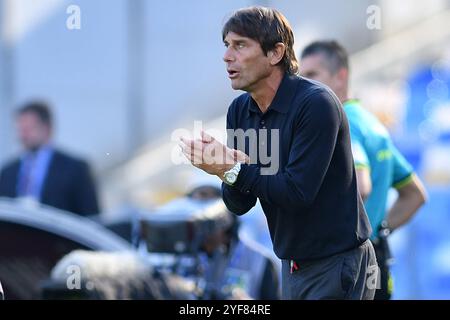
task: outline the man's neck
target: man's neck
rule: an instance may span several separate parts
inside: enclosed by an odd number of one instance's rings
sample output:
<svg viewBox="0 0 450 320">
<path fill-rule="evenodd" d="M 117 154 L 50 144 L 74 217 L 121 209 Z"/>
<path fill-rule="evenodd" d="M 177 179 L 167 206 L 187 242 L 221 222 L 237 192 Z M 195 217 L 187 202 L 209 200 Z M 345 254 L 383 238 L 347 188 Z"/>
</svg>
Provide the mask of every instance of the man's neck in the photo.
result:
<svg viewBox="0 0 450 320">
<path fill-rule="evenodd" d="M 50 141 L 48 141 L 40 145 L 33 148 L 27 150 L 27 152 L 33 153 L 36 154 L 41 151 L 45 149 L 51 148 L 50 147 Z"/>
<path fill-rule="evenodd" d="M 349 98 L 348 86 L 344 86 L 341 91 L 336 91 L 335 93 L 339 100 L 340 100 L 341 104 L 344 104 Z"/>
<path fill-rule="evenodd" d="M 273 100 L 284 76 L 284 72 L 280 69 L 276 69 L 270 76 L 262 80 L 258 87 L 250 93 L 252 97 L 256 102 L 258 106 L 262 113 L 266 112 Z"/>
</svg>

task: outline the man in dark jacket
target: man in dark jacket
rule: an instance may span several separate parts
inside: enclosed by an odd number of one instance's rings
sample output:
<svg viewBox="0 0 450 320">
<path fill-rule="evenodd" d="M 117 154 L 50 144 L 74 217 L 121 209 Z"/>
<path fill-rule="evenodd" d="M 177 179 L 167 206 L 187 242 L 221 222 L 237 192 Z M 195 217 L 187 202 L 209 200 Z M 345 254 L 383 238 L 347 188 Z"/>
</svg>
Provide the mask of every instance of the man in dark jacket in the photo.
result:
<svg viewBox="0 0 450 320">
<path fill-rule="evenodd" d="M 355 170 L 351 152 L 350 133 L 347 119 L 338 99 L 330 90 L 318 83 L 297 76 L 298 66 L 293 50 L 294 36 L 286 18 L 274 9 L 259 7 L 241 9 L 234 13 L 224 26 L 222 36 L 226 49 L 224 57 L 232 88 L 246 92 L 234 100 L 228 110 L 227 119 L 228 148 L 204 132 L 201 139 L 194 140 L 182 138 L 182 150 L 193 165 L 221 179 L 223 200 L 230 211 L 239 215 L 247 213 L 259 199 L 267 219 L 275 252 L 282 261 L 282 298 L 287 299 L 373 299 L 377 282 L 378 268 L 373 247 L 369 240 L 371 229 L 361 198 L 358 193 Z"/>
<path fill-rule="evenodd" d="M 51 143 L 52 131 L 52 116 L 47 104 L 40 102 L 31 102 L 22 107 L 17 114 L 17 125 L 19 137 L 24 149 L 23 154 L 2 168 L 0 172 L 0 197 L 19 198 L 29 198 L 46 205 L 81 215 L 89 215 L 99 213 L 95 184 L 91 175 L 89 167 L 86 162 L 72 157 L 54 148 Z"/>
</svg>

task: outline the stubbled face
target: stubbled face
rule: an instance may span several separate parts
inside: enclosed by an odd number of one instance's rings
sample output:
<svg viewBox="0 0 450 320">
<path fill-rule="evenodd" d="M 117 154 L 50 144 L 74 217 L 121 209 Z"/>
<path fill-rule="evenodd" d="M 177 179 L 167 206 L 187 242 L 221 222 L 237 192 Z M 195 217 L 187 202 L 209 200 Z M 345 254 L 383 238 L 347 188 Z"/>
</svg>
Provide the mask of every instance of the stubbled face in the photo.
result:
<svg viewBox="0 0 450 320">
<path fill-rule="evenodd" d="M 326 85 L 336 92 L 339 87 L 339 80 L 337 76 L 332 74 L 331 73 L 326 64 L 325 57 L 321 54 L 315 54 L 304 57 L 301 61 L 300 66 L 300 73 L 303 77 L 318 81 Z"/>
<path fill-rule="evenodd" d="M 265 55 L 259 43 L 252 39 L 241 36 L 233 32 L 229 32 L 224 39 L 224 43 L 227 49 L 224 55 L 223 59 L 226 64 L 228 74 L 231 81 L 232 88 L 236 90 L 243 90 L 249 92 L 253 91 L 262 80 L 270 76 L 272 68 L 269 57 Z"/>
<path fill-rule="evenodd" d="M 48 142 L 50 138 L 50 128 L 39 119 L 37 115 L 31 112 L 27 112 L 18 116 L 17 121 L 17 130 L 20 141 L 25 149 L 32 151 L 36 151 L 40 147 Z"/>
</svg>

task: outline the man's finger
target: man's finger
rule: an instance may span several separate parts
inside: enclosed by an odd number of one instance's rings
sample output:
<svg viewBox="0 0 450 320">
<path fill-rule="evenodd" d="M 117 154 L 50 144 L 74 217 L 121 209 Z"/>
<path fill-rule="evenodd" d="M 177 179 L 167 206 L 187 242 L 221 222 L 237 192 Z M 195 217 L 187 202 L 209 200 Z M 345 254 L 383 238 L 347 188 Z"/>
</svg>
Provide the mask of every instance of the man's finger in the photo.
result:
<svg viewBox="0 0 450 320">
<path fill-rule="evenodd" d="M 233 149 L 234 159 L 239 161 L 243 161 L 248 164 L 250 161 L 250 159 L 248 155 L 243 152 L 239 150 Z"/>
<path fill-rule="evenodd" d="M 191 153 L 188 151 L 182 148 L 182 152 L 185 157 L 190 161 L 191 161 Z"/>
<path fill-rule="evenodd" d="M 201 158 L 197 157 L 197 156 L 186 153 L 183 153 L 186 158 L 189 162 L 195 166 L 197 166 L 203 163 Z"/>
<path fill-rule="evenodd" d="M 180 146 L 182 150 L 191 152 L 192 153 L 196 152 L 201 154 L 203 151 L 203 145 L 201 141 L 199 140 L 195 140 L 197 141 L 191 141 L 187 144 L 183 142 L 180 142 L 179 145 Z"/>
<path fill-rule="evenodd" d="M 187 146 L 192 146 L 194 144 L 194 140 L 183 137 L 180 137 L 180 141 L 183 143 Z"/>
<path fill-rule="evenodd" d="M 184 149 L 182 151 L 185 156 L 191 163 L 200 164 L 203 162 L 202 159 L 202 154 L 198 152 L 192 152 L 189 150 Z"/>
<path fill-rule="evenodd" d="M 187 148 L 186 144 L 182 143 L 184 142 L 179 142 L 178 145 L 180 148 L 183 153 Z"/>
<path fill-rule="evenodd" d="M 181 144 L 182 142 L 185 146 L 186 145 L 185 149 L 189 149 L 198 151 L 199 152 L 203 152 L 204 149 L 207 144 L 207 143 L 202 140 L 196 139 L 198 140 L 188 140 L 184 139 L 186 140 L 181 140 Z M 184 142 L 185 141 L 187 142 Z"/>
<path fill-rule="evenodd" d="M 201 132 L 202 141 L 205 142 L 211 143 L 211 142 L 215 141 L 214 137 L 211 136 L 204 131 L 202 129 Z"/>
</svg>

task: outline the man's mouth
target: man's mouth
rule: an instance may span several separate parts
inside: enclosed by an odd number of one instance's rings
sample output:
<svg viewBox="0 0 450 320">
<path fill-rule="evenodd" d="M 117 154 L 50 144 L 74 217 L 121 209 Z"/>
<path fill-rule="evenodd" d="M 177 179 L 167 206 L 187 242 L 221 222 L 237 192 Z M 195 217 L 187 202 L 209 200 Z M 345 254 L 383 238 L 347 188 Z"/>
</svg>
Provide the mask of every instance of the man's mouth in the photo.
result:
<svg viewBox="0 0 450 320">
<path fill-rule="evenodd" d="M 238 77 L 239 76 L 239 72 L 235 70 L 229 69 L 227 71 L 230 79 L 234 79 Z"/>
</svg>

